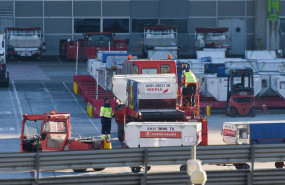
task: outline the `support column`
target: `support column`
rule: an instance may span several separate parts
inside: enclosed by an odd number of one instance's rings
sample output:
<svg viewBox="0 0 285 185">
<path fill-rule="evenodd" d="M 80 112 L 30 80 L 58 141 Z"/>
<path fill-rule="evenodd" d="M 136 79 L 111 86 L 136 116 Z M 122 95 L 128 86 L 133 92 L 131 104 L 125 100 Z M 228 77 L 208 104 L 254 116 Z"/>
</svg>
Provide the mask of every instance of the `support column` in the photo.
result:
<svg viewBox="0 0 285 185">
<path fill-rule="evenodd" d="M 254 39 L 255 49 L 257 50 L 261 50 L 266 49 L 266 32 L 267 12 L 267 1 L 265 0 L 255 0 L 255 41 Z"/>
</svg>

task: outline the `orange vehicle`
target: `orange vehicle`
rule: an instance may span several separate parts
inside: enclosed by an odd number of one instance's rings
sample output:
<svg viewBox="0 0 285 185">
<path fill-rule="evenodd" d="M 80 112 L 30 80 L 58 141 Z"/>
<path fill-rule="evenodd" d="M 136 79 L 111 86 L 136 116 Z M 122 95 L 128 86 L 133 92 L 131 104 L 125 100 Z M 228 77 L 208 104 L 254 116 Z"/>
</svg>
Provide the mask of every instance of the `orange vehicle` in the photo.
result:
<svg viewBox="0 0 285 185">
<path fill-rule="evenodd" d="M 20 142 L 20 152 L 56 151 L 85 150 L 111 149 L 111 144 L 109 138 L 101 139 L 95 139 L 95 137 L 77 138 L 71 138 L 71 133 L 70 114 L 66 113 L 56 113 L 55 111 L 51 111 L 51 113 L 47 113 L 39 115 L 30 115 L 24 114 L 23 117 L 21 133 Z M 86 169 L 74 169 L 75 172 L 82 172 L 86 171 Z M 101 169 L 93 169 L 96 170 L 104 170 L 100 168 Z"/>
</svg>

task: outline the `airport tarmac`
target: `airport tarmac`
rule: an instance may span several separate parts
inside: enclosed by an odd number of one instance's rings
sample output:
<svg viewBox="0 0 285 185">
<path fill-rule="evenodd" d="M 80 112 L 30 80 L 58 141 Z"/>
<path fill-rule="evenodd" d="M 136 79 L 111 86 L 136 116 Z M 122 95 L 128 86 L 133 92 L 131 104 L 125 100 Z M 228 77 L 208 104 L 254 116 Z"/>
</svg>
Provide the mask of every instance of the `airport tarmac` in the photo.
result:
<svg viewBox="0 0 285 185">
<path fill-rule="evenodd" d="M 64 61 L 57 57 L 47 57 L 41 61 L 20 60 L 12 61 L 8 61 L 7 65 L 7 69 L 10 73 L 11 81 L 9 88 L 0 88 L 0 153 L 13 152 L 19 152 L 20 142 L 19 137 L 20 137 L 22 114 L 42 114 L 54 110 L 58 112 L 71 113 L 72 137 L 83 136 L 96 136 L 100 135 L 101 127 L 100 118 L 90 118 L 86 112 L 86 104 L 80 95 L 73 94 L 73 77 L 76 73 L 76 63 L 73 61 Z M 224 115 L 223 111 L 217 112 L 213 111 L 211 116 L 208 116 L 208 141 L 210 145 L 215 145 L 224 144 L 222 140 L 221 131 L 223 122 L 227 121 L 274 120 L 285 120 L 285 110 L 268 110 L 266 114 L 258 110 L 256 117 L 229 117 Z M 113 148 L 119 148 L 120 144 L 117 138 L 117 125 L 113 118 L 111 131 Z M 79 61 L 77 74 L 82 75 L 87 74 L 87 64 Z M 108 174 L 108 171 L 103 170 Z M 177 167 L 172 167 L 176 169 Z"/>
</svg>

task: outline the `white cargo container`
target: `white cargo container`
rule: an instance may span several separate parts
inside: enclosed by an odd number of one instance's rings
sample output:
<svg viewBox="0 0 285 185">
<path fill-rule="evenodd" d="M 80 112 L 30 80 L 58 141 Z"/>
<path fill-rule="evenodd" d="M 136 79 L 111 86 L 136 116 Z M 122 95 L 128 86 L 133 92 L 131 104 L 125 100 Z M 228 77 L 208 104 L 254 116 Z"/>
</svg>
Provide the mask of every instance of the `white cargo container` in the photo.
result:
<svg viewBox="0 0 285 185">
<path fill-rule="evenodd" d="M 215 75 L 205 75 L 206 90 L 207 92 L 208 93 L 218 101 L 226 101 L 227 99 L 227 77 L 218 77 Z M 256 96 L 261 90 L 261 79 L 260 75 L 254 75 L 254 95 Z M 238 80 L 237 78 L 236 80 Z M 238 81 L 237 82 L 238 84 Z"/>
<path fill-rule="evenodd" d="M 280 96 L 284 98 L 285 98 L 285 76 L 278 74 L 273 75 L 272 73 L 271 78 L 271 87 L 273 91 L 274 91 Z"/>
<path fill-rule="evenodd" d="M 277 58 L 275 50 L 246 50 L 245 53 L 245 59 L 254 60 L 273 60 Z"/>
<path fill-rule="evenodd" d="M 149 81 L 147 82 L 155 81 L 159 83 L 162 82 L 168 82 L 172 84 L 170 91 L 175 94 L 171 96 L 175 96 L 175 99 L 177 96 L 177 87 L 176 78 L 175 74 L 143 74 L 145 75 L 139 74 L 130 74 L 128 75 L 114 75 L 112 79 L 112 83 L 113 85 L 112 87 L 113 93 L 122 103 L 127 104 L 128 95 L 127 92 L 127 84 L 128 80 L 141 80 L 145 82 Z M 150 94 L 150 96 L 153 96 L 153 94 Z"/>
<path fill-rule="evenodd" d="M 201 133 L 201 122 L 131 122 L 125 125 L 125 142 L 127 146 L 131 148 L 144 147 L 152 147 L 181 146 L 185 146 L 198 145 L 201 141 L 202 136 Z"/>
</svg>

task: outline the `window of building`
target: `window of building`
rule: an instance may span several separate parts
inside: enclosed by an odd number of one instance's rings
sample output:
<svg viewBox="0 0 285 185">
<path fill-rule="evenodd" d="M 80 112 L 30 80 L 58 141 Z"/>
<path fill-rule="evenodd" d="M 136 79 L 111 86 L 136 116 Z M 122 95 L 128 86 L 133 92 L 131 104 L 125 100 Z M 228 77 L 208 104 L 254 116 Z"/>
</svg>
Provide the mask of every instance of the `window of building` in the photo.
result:
<svg viewBox="0 0 285 185">
<path fill-rule="evenodd" d="M 160 19 L 160 24 L 165 25 L 172 26 L 176 26 L 178 31 L 178 33 L 187 33 L 187 19 Z"/>
<path fill-rule="evenodd" d="M 161 65 L 161 72 L 162 74 L 169 73 L 170 73 L 170 65 Z"/>
<path fill-rule="evenodd" d="M 139 32 L 143 33 L 144 31 L 144 26 L 147 25 L 157 25 L 158 23 L 158 19 L 132 19 L 132 32 Z"/>
<path fill-rule="evenodd" d="M 103 19 L 103 32 L 122 33 L 129 33 L 129 19 Z"/>
<path fill-rule="evenodd" d="M 142 68 L 142 74 L 157 74 L 157 68 Z"/>
<path fill-rule="evenodd" d="M 100 32 L 100 19 L 74 19 L 74 33 L 78 33 L 95 32 Z"/>
</svg>

